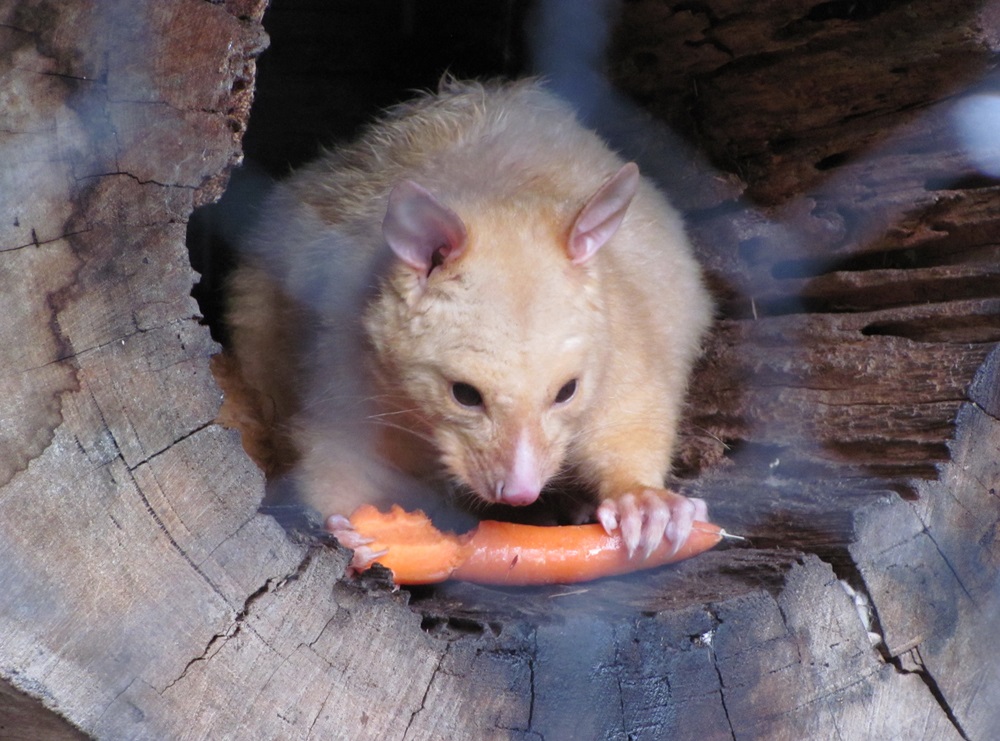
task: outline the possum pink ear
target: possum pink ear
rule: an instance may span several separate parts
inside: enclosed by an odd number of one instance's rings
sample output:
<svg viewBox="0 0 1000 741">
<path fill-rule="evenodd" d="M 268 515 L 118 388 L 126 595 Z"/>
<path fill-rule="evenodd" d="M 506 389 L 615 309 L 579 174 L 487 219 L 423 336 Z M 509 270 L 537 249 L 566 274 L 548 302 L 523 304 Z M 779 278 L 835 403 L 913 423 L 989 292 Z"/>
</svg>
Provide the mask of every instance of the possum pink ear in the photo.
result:
<svg viewBox="0 0 1000 741">
<path fill-rule="evenodd" d="M 466 239 L 465 226 L 457 214 L 442 204 L 428 191 L 414 182 L 406 180 L 397 184 L 390 193 L 382 230 L 386 241 L 401 260 L 426 276 L 436 266 L 459 255 L 464 247 Z"/>
<path fill-rule="evenodd" d="M 599 188 L 577 215 L 570 233 L 568 245 L 568 252 L 573 264 L 582 264 L 588 261 L 614 234 L 620 225 L 639 185 L 639 169 L 635 163 L 627 163 L 613 176 Z"/>
</svg>

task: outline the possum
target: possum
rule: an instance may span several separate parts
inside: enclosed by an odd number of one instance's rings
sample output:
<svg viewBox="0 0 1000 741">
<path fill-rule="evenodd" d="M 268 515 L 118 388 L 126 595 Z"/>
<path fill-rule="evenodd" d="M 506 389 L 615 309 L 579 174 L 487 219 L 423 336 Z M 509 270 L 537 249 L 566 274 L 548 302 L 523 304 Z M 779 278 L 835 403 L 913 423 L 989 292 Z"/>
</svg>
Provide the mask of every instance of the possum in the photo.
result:
<svg viewBox="0 0 1000 741">
<path fill-rule="evenodd" d="M 680 548 L 696 519 L 707 519 L 705 502 L 664 489 L 690 374 L 713 310 L 679 214 L 656 188 L 577 121 L 569 107 L 534 80 L 486 83 L 445 80 L 437 90 L 390 109 L 350 145 L 326 153 L 273 188 L 241 248 L 241 264 L 233 278 L 228 316 L 233 349 L 246 383 L 268 401 L 272 422 L 294 449 L 295 461 L 286 477 L 298 499 L 319 513 L 342 543 L 355 549 L 354 566 L 361 569 L 374 558 L 345 518 L 361 503 L 426 507 L 446 491 L 464 493 L 470 501 L 521 507 L 535 502 L 556 484 L 572 484 L 588 494 L 575 520 L 596 519 L 610 533 L 619 529 L 632 557 L 644 557 L 666 538 Z"/>
</svg>

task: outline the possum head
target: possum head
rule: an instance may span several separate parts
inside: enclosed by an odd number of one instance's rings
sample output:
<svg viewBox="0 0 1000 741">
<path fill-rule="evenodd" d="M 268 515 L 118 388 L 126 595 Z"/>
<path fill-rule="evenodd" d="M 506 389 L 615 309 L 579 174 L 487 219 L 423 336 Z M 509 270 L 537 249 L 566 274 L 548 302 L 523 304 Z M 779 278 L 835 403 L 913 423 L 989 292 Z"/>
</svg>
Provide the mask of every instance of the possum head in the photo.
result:
<svg viewBox="0 0 1000 741">
<path fill-rule="evenodd" d="M 419 436 L 429 436 L 448 473 L 486 502 L 525 506 L 536 500 L 546 483 L 565 466 L 575 440 L 586 433 L 588 417 L 603 381 L 609 344 L 596 255 L 614 236 L 638 187 L 638 168 L 628 163 L 587 198 L 576 213 L 529 196 L 490 203 L 453 201 L 454 210 L 415 182 L 401 181 L 391 192 L 383 225 L 383 237 L 397 258 L 364 320 L 375 351 L 381 393 L 400 397 L 399 407 L 420 421 Z"/>
</svg>

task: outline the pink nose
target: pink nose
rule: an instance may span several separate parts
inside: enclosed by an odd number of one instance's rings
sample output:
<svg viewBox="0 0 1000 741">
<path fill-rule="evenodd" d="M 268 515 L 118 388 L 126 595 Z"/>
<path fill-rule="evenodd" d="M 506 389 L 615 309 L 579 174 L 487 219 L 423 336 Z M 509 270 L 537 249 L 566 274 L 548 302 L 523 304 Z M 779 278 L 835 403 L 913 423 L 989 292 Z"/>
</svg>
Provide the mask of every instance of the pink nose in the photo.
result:
<svg viewBox="0 0 1000 741">
<path fill-rule="evenodd" d="M 499 502 L 515 506 L 526 506 L 537 500 L 544 485 L 544 478 L 540 468 L 538 456 L 527 432 L 522 430 L 517 442 L 512 463 L 503 481 L 498 483 L 496 493 Z"/>
<path fill-rule="evenodd" d="M 514 506 L 525 506 L 535 502 L 538 498 L 540 493 L 540 489 L 535 487 L 528 487 L 508 486 L 504 485 L 499 492 L 499 502 Z"/>
</svg>

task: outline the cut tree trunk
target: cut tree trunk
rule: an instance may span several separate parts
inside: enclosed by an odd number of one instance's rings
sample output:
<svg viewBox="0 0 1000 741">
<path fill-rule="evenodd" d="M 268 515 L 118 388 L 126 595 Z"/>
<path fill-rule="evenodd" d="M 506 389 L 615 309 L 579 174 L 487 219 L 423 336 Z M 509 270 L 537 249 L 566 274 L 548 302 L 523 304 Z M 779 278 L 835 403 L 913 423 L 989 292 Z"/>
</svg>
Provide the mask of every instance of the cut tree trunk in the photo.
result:
<svg viewBox="0 0 1000 741">
<path fill-rule="evenodd" d="M 752 539 L 752 547 L 714 551 L 675 567 L 584 585 L 513 590 L 457 583 L 393 592 L 381 575 L 345 580 L 347 552 L 319 537 L 287 532 L 258 508 L 265 483 L 234 432 L 215 423 L 221 396 L 208 364 L 219 349 L 199 320 L 184 240 L 191 209 L 218 198 L 240 153 L 263 35 L 263 1 L 9 0 L 0 4 L 0 304 L 7 318 L 0 331 L 0 738 L 204 738 L 739 738 L 992 739 L 1000 725 L 1000 669 L 990 640 L 1000 622 L 1000 454 L 1000 185 L 977 171 L 952 134 L 950 100 L 968 85 L 994 90 L 1000 9 L 971 3 L 682 3 L 624 3 L 608 67 L 623 89 L 697 145 L 698 155 L 673 151 L 667 188 L 685 211 L 720 304 L 720 317 L 694 382 L 679 469 L 681 488 L 708 497 L 717 522 Z M 301 0 L 288 50 L 322 29 L 309 13 L 348 23 L 364 24 L 355 4 Z M 651 120 L 630 110 L 616 121 L 640 160 L 673 145 Z M 454 8 L 428 21 L 409 4 L 396 18 L 409 35 L 460 14 Z M 628 138 L 627 122 L 645 122 L 644 139 Z M 370 24 L 389 39 L 396 28 Z"/>
</svg>

